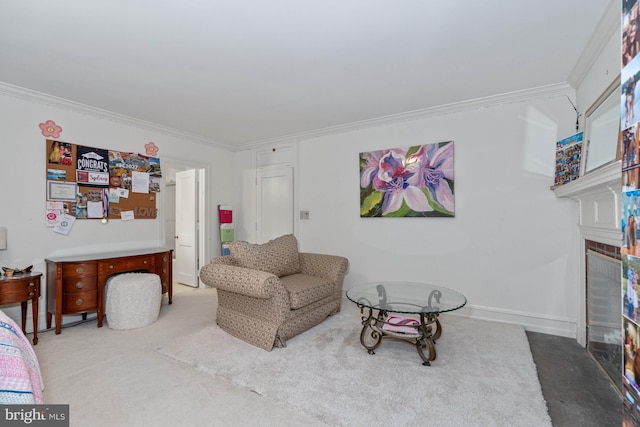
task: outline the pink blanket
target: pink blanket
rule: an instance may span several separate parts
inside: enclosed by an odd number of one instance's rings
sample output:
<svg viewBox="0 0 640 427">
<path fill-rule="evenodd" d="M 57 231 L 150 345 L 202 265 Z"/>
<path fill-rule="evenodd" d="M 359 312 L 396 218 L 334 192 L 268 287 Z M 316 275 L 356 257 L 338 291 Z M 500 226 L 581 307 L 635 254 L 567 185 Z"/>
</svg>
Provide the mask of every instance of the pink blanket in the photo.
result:
<svg viewBox="0 0 640 427">
<path fill-rule="evenodd" d="M 43 404 L 43 384 L 38 361 L 35 353 L 30 343 L 18 325 L 0 309 L 0 404 Z"/>
<path fill-rule="evenodd" d="M 418 333 L 417 327 L 421 324 L 418 320 L 412 318 L 390 315 L 387 319 L 385 324 L 383 324 L 382 329 L 384 330 L 409 334 L 414 334 Z"/>
</svg>

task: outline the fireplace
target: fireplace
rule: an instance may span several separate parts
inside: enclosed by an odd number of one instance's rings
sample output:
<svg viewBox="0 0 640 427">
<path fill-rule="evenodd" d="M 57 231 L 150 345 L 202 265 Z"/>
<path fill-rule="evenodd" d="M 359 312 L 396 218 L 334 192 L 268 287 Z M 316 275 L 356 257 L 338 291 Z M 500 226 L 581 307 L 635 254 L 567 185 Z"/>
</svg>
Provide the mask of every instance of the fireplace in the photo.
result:
<svg viewBox="0 0 640 427">
<path fill-rule="evenodd" d="M 569 198 L 578 202 L 578 227 L 579 235 L 576 247 L 580 258 L 578 292 L 577 299 L 576 340 L 587 349 L 593 357 L 609 375 L 616 386 L 621 388 L 622 356 L 622 288 L 621 284 L 622 260 L 620 249 L 622 239 L 621 222 L 621 162 L 617 161 L 604 166 L 554 190 L 557 197 Z"/>
<path fill-rule="evenodd" d="M 585 258 L 586 272 L 586 337 L 587 343 L 586 348 L 593 358 L 609 376 L 614 384 L 622 391 L 620 377 L 622 370 L 622 328 L 621 324 L 622 312 L 621 308 L 622 294 L 620 281 L 621 277 L 622 260 L 619 246 L 608 245 L 589 240 L 585 240 L 586 251 Z"/>
</svg>

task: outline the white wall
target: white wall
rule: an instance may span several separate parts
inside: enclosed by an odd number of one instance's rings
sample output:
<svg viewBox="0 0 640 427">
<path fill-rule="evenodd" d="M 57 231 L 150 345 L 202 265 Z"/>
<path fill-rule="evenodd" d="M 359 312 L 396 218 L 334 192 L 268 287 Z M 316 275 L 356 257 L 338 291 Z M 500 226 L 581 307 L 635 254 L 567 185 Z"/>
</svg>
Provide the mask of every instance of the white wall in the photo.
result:
<svg viewBox="0 0 640 427">
<path fill-rule="evenodd" d="M 311 220 L 298 223 L 301 250 L 335 253 L 349 257 L 351 268 L 345 282 L 345 288 L 361 282 L 380 280 L 397 280 L 429 282 L 459 290 L 468 298 L 469 310 L 466 314 L 478 317 L 522 322 L 546 331 L 570 335 L 575 313 L 574 303 L 566 289 L 569 243 L 568 229 L 575 221 L 571 202 L 556 199 L 549 187 L 553 182 L 555 140 L 571 133 L 572 110 L 566 99 L 558 98 L 542 102 L 519 103 L 379 127 L 300 142 L 299 207 L 311 211 Z M 438 142 L 455 141 L 455 184 L 456 218 L 420 218 L 388 219 L 359 217 L 358 152 Z"/>
<path fill-rule="evenodd" d="M 301 250 L 339 254 L 348 257 L 352 265 L 345 281 L 345 288 L 364 281 L 383 280 L 427 281 L 462 291 L 469 300 L 465 316 L 522 323 L 532 330 L 575 337 L 579 258 L 576 202 L 556 198 L 552 190 L 555 141 L 574 132 L 575 114 L 564 95 L 544 99 L 515 102 L 380 125 L 292 142 L 297 152 L 295 192 L 295 210 L 310 210 L 310 220 L 300 221 L 297 214 L 295 227 Z M 255 233 L 255 197 L 256 149 L 233 153 L 169 132 L 80 111 L 54 104 L 1 94 L 0 106 L 3 122 L 0 225 L 8 228 L 9 250 L 0 251 L 0 265 L 22 267 L 33 263 L 35 270 L 44 271 L 44 260 L 47 256 L 163 245 L 165 235 L 162 210 L 158 219 L 125 223 L 114 219 L 104 226 L 97 221 L 78 221 L 69 236 L 59 236 L 46 227 L 43 216 L 46 197 L 44 143 L 38 124 L 51 118 L 64 128 L 60 140 L 116 150 L 144 152 L 144 144 L 153 140 L 160 148 L 159 157 L 206 164 L 208 182 L 208 207 L 211 224 L 210 257 L 219 254 L 216 205 L 233 204 L 237 238 L 251 241 Z M 436 142 L 455 140 L 455 160 L 456 218 L 408 218 L 388 219 L 359 217 L 358 152 Z M 619 43 L 613 34 L 577 89 L 577 104 L 582 113 L 609 84 L 619 66 Z M 19 318 L 18 307 L 2 308 L 15 319 Z M 41 297 L 40 324 L 44 325 L 45 296 Z M 157 206 L 163 206 L 161 193 Z"/>
<path fill-rule="evenodd" d="M 576 338 L 577 326 L 584 314 L 581 240 L 577 202 L 557 198 L 548 187 L 553 183 L 555 141 L 575 133 L 576 114 L 565 95 L 544 98 L 390 124 L 299 141 L 296 171 L 296 207 L 310 211 L 311 220 L 295 220 L 301 250 L 340 254 L 350 258 L 351 268 L 345 280 L 345 288 L 364 281 L 383 280 L 403 280 L 432 282 L 460 290 L 468 297 L 468 309 L 462 313 L 474 317 L 519 323 L 531 330 Z M 400 219 L 359 218 L 358 152 L 435 142 L 455 140 L 456 192 L 456 218 Z M 581 76 L 575 96 L 568 94 L 582 115 L 619 74 L 620 40 L 617 13 L 610 12 L 590 42 L 589 51 L 575 74 Z M 244 175 L 248 176 L 255 159 L 243 152 Z M 242 199 L 254 204 L 255 195 L 242 194 Z M 245 221 L 255 220 L 246 211 Z"/>
<path fill-rule="evenodd" d="M 350 270 L 345 280 L 344 289 L 361 282 L 381 280 L 403 280 L 435 283 L 458 290 L 468 297 L 468 308 L 461 313 L 474 317 L 526 324 L 529 329 L 566 336 L 575 336 L 576 290 L 568 279 L 575 274 L 575 260 L 570 250 L 576 219 L 574 201 L 556 198 L 550 187 L 553 183 L 556 140 L 574 133 L 575 113 L 565 95 L 546 99 L 524 101 L 383 125 L 302 140 L 297 143 L 296 204 L 300 210 L 310 210 L 310 220 L 299 220 L 296 213 L 296 232 L 301 250 L 342 255 L 350 259 Z M 455 140 L 455 182 L 456 218 L 359 218 L 359 152 L 439 142 Z M 256 151 L 236 153 L 238 176 L 252 176 Z M 237 198 L 254 207 L 255 194 L 249 184 Z M 256 216 L 244 210 L 243 220 L 249 236 Z"/>
<path fill-rule="evenodd" d="M 256 204 L 257 196 L 256 192 L 257 182 L 256 152 L 253 150 L 244 150 L 235 153 L 234 162 L 234 176 L 233 180 L 236 185 L 236 192 L 232 202 L 226 204 L 232 204 L 233 210 L 233 219 L 235 231 L 235 239 L 253 242 L 257 242 L 257 208 Z"/>
<path fill-rule="evenodd" d="M 164 246 L 163 194 L 159 194 L 157 205 L 160 211 L 158 219 L 126 222 L 111 219 L 106 225 L 97 220 L 77 220 L 69 236 L 58 235 L 45 225 L 46 184 L 45 141 L 38 124 L 51 119 L 64 129 L 59 140 L 72 143 L 122 151 L 145 152 L 144 144 L 153 141 L 160 149 L 158 155 L 164 164 L 165 158 L 180 159 L 204 164 L 207 170 L 208 206 L 211 220 L 207 254 L 214 256 L 219 254 L 216 205 L 230 200 L 234 192 L 228 181 L 233 169 L 233 152 L 197 142 L 150 126 L 135 125 L 125 120 L 116 120 L 107 115 L 99 118 L 94 112 L 84 114 L 76 108 L 64 108 L 64 103 L 51 104 L 4 94 L 0 97 L 0 113 L 3 125 L 3 135 L 1 144 L 3 148 L 2 165 L 0 169 L 0 226 L 8 227 L 8 249 L 0 252 L 0 266 L 23 267 L 34 264 L 34 270 L 45 272 L 44 259 L 54 255 L 92 253 L 124 249 Z M 45 326 L 44 317 L 46 310 L 46 286 L 42 286 L 39 325 Z M 19 307 L 2 306 L 2 309 L 15 319 L 19 319 Z"/>
<path fill-rule="evenodd" d="M 601 49 L 587 66 L 582 79 L 577 85 L 576 90 L 576 101 L 579 111 L 584 115 L 586 112 L 611 83 L 620 80 L 621 64 L 621 33 L 619 21 L 613 32 L 609 31 L 602 35 L 607 38 L 601 41 Z M 619 14 L 620 9 L 618 4 L 617 10 Z"/>
<path fill-rule="evenodd" d="M 577 338 L 584 311 L 582 258 L 578 206 L 573 200 L 558 198 L 549 188 L 553 182 L 556 141 L 575 133 L 576 113 L 565 95 L 555 94 L 491 107 L 440 115 L 290 142 L 297 147 L 298 158 L 295 168 L 295 210 L 310 210 L 310 220 L 296 220 L 295 228 L 301 250 L 340 254 L 350 258 L 351 268 L 345 280 L 345 288 L 364 281 L 396 279 L 433 282 L 459 290 L 469 298 L 468 309 L 461 313 L 474 317 L 519 323 L 531 330 Z M 435 142 L 455 140 L 456 190 L 456 218 L 402 219 L 359 218 L 358 152 Z M 581 76 L 575 94 L 567 93 L 582 115 L 618 75 L 620 54 L 619 31 L 611 30 L 611 22 L 605 21 L 591 44 L 590 57 L 575 74 Z M 235 200 L 238 213 L 237 238 L 255 241 L 255 175 L 258 149 L 236 153 L 236 182 L 240 185 Z"/>
</svg>

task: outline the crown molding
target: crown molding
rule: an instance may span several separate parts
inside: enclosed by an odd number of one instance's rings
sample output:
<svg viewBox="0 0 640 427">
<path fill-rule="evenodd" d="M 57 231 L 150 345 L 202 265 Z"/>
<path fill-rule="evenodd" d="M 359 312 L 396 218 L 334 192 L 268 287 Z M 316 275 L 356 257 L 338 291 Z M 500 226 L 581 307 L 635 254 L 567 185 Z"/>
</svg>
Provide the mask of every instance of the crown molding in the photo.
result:
<svg viewBox="0 0 640 427">
<path fill-rule="evenodd" d="M 22 100 L 48 106 L 54 107 L 80 114 L 87 115 L 125 125 L 160 133 L 188 141 L 220 148 L 233 151 L 233 147 L 228 146 L 213 140 L 190 133 L 147 121 L 116 113 L 84 104 L 9 84 L 4 82 L 0 82 L 0 94 Z"/>
<path fill-rule="evenodd" d="M 587 45 L 574 66 L 567 80 L 572 87 L 579 87 L 603 50 L 611 37 L 617 32 L 621 35 L 621 24 L 620 19 L 621 9 L 620 2 L 616 0 L 611 0 L 598 25 L 588 41 Z M 620 70 L 613 70 L 615 76 Z"/>
<path fill-rule="evenodd" d="M 83 104 L 24 88 L 0 82 L 0 94 L 23 100 L 109 120 L 114 122 L 160 133 L 201 144 L 212 146 L 232 151 L 241 151 L 267 147 L 291 144 L 303 139 L 309 139 L 368 128 L 450 114 L 493 107 L 501 105 L 562 96 L 575 96 L 575 91 L 568 83 L 560 83 L 534 88 L 516 91 L 427 108 L 339 125 L 310 131 L 293 134 L 287 136 L 253 142 L 236 147 L 228 145 L 190 133 Z"/>
<path fill-rule="evenodd" d="M 238 150 L 246 150 L 290 143 L 305 139 L 309 139 L 346 132 L 396 123 L 421 119 L 487 108 L 507 104 L 530 101 L 536 99 L 552 98 L 559 96 L 575 96 L 575 90 L 567 83 L 558 83 L 550 85 L 516 91 L 458 102 L 386 116 L 338 125 L 316 130 L 294 134 L 282 137 L 258 141 L 242 146 Z"/>
</svg>

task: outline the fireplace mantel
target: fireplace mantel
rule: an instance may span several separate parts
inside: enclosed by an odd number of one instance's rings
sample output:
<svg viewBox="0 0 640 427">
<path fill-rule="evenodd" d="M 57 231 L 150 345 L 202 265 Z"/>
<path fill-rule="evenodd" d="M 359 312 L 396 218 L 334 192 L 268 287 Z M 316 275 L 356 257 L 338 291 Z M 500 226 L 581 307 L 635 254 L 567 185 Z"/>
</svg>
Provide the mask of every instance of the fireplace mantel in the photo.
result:
<svg viewBox="0 0 640 427">
<path fill-rule="evenodd" d="M 575 200 L 579 200 L 585 197 L 589 198 L 594 193 L 598 194 L 604 191 L 613 191 L 620 195 L 621 191 L 621 161 L 617 161 L 606 165 L 594 171 L 584 175 L 571 182 L 555 188 L 554 191 L 557 197 L 564 197 L 571 198 Z"/>
<path fill-rule="evenodd" d="M 579 203 L 579 224 L 580 231 L 584 238 L 612 245 L 619 246 L 621 242 L 621 206 L 620 197 L 622 190 L 622 183 L 621 160 L 606 165 L 569 183 L 554 189 L 557 198 L 571 198 Z"/>
<path fill-rule="evenodd" d="M 591 172 L 571 182 L 553 189 L 557 198 L 568 198 L 578 202 L 578 223 L 579 237 L 576 248 L 579 263 L 577 291 L 576 341 L 583 346 L 586 345 L 586 272 L 585 258 L 586 250 L 585 241 L 589 240 L 614 246 L 620 246 L 622 241 L 621 218 L 621 208 L 622 176 L 621 161 L 616 161 Z"/>
</svg>

